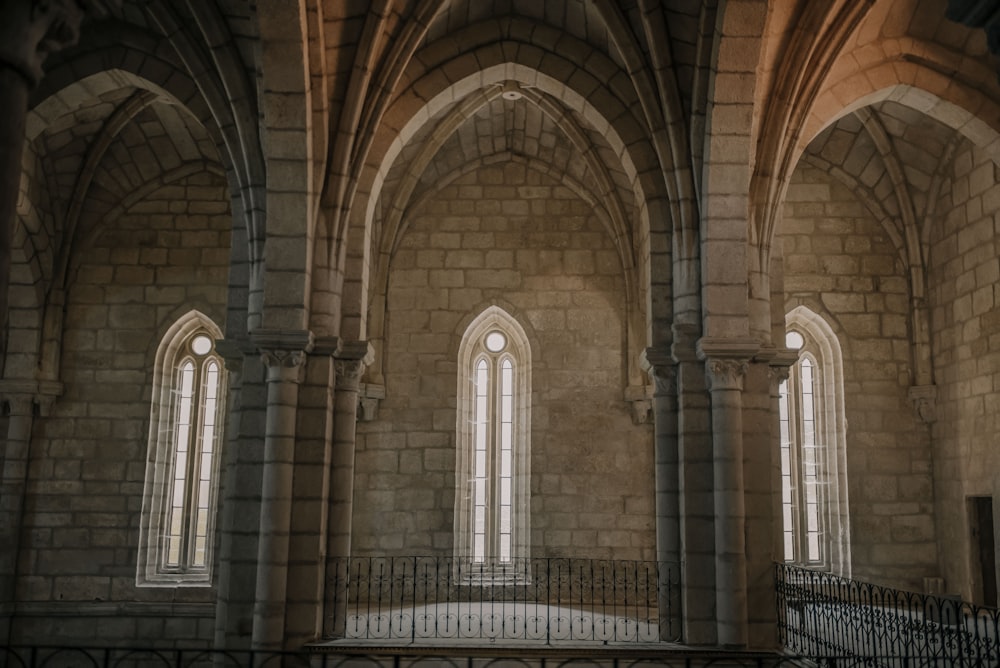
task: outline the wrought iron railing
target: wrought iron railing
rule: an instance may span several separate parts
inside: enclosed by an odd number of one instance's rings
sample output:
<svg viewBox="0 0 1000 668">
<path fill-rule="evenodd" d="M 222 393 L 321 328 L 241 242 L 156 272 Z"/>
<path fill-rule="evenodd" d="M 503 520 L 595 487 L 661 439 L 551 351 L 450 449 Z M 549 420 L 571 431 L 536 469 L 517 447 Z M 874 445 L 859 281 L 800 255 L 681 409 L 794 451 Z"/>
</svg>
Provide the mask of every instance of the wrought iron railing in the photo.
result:
<svg viewBox="0 0 1000 668">
<path fill-rule="evenodd" d="M 973 666 L 996 665 L 1000 662 L 1000 610 L 972 605 L 956 599 L 902 591 L 779 563 L 776 567 L 776 583 L 780 639 L 786 648 L 795 654 L 811 657 L 868 657 L 866 666 Z"/>
<path fill-rule="evenodd" d="M 554 643 L 565 641 L 594 641 L 608 643 L 640 643 L 678 640 L 680 635 L 679 565 L 672 563 L 555 558 L 518 559 L 507 562 L 478 562 L 446 557 L 360 557 L 333 561 L 327 584 L 328 612 L 326 630 L 330 638 L 397 640 L 416 642 L 447 639 L 518 640 Z"/>
<path fill-rule="evenodd" d="M 381 650 L 340 652 L 324 648 L 297 652 L 280 652 L 237 650 L 18 646 L 6 647 L 0 645 L 0 666 L 7 668 L 431 668 L 469 668 L 473 666 L 519 666 L 523 668 L 594 668 L 599 665 L 608 668 L 699 668 L 711 666 L 718 668 L 801 668 L 797 658 L 759 652 L 738 653 L 675 647 L 668 651 L 644 651 L 633 648 L 610 648 L 578 647 L 556 651 L 547 647 L 535 652 L 522 648 L 515 653 L 483 651 L 465 654 L 453 652 L 441 653 L 434 649 L 422 651 L 411 645 L 392 652 Z"/>
</svg>

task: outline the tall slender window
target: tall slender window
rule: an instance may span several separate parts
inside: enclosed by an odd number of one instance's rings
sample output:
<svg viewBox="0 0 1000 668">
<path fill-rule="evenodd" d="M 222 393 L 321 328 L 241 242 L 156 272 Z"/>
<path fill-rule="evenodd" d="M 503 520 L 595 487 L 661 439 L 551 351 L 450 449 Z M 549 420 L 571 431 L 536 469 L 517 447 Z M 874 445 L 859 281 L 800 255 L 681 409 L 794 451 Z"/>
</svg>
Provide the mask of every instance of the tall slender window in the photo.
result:
<svg viewBox="0 0 1000 668">
<path fill-rule="evenodd" d="M 503 566 L 528 555 L 528 467 L 530 404 L 530 353 L 523 330 L 513 318 L 497 307 L 490 307 L 467 327 L 459 355 L 458 466 L 456 497 L 456 555 L 468 562 L 482 566 Z"/>
<path fill-rule="evenodd" d="M 785 560 L 813 564 L 822 562 L 825 556 L 821 547 L 821 484 L 825 473 L 822 469 L 823 457 L 819 450 L 825 446 L 817 440 L 817 413 L 814 372 L 815 364 L 807 353 L 794 366 L 788 380 L 782 382 L 779 393 L 780 399 L 782 499 Z M 803 337 L 796 332 L 789 332 L 787 346 L 798 349 L 802 347 Z"/>
<path fill-rule="evenodd" d="M 841 361 L 839 345 L 835 336 L 824 320 L 804 307 L 799 307 L 786 318 L 790 328 L 786 337 L 786 347 L 799 351 L 799 360 L 790 368 L 788 377 L 779 387 L 779 406 L 782 522 L 783 526 L 783 556 L 786 561 L 832 570 L 849 576 L 849 566 L 846 464 Z"/>
<path fill-rule="evenodd" d="M 161 343 L 155 368 L 154 397 L 151 419 L 150 455 L 147 461 L 147 475 L 143 509 L 137 582 L 146 585 L 208 584 L 211 580 L 212 538 L 216 503 L 224 387 L 223 367 L 212 342 L 221 335 L 211 322 L 193 311 L 174 326 Z"/>
</svg>

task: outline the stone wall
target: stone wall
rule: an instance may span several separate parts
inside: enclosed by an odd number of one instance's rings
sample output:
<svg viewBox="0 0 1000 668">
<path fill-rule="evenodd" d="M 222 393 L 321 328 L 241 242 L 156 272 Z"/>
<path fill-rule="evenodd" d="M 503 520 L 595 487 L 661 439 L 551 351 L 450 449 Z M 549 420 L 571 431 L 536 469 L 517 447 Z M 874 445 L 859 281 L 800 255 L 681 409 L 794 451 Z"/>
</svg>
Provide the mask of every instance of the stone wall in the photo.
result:
<svg viewBox="0 0 1000 668">
<path fill-rule="evenodd" d="M 941 559 L 947 591 L 961 592 L 966 600 L 980 599 L 972 581 L 978 569 L 970 568 L 972 540 L 967 505 L 968 496 L 1000 496 L 998 434 L 1000 430 L 1000 258 L 1000 190 L 996 166 L 985 152 L 965 143 L 953 160 L 951 178 L 942 189 L 935 224 L 930 227 L 930 249 L 928 279 L 935 381 L 938 389 L 936 420 L 934 427 L 936 488 L 941 525 Z"/>
<path fill-rule="evenodd" d="M 443 188 L 415 211 L 392 261 L 388 292 L 384 362 L 386 393 L 376 422 L 359 424 L 353 546 L 354 554 L 452 554 L 455 493 L 457 356 L 465 324 L 493 302 L 510 312 L 527 331 L 531 346 L 531 556 L 654 559 L 652 426 L 633 426 L 625 396 L 625 292 L 621 265 L 611 239 L 588 204 L 560 184 L 517 163 L 480 168 Z"/>
<path fill-rule="evenodd" d="M 931 450 L 927 428 L 914 414 L 907 396 L 911 381 L 909 328 L 909 291 L 901 257 L 876 219 L 850 190 L 824 172 L 803 163 L 793 177 L 779 234 L 783 245 L 786 301 L 786 313 L 801 303 L 824 318 L 836 334 L 842 349 L 847 431 L 847 473 L 849 494 L 851 563 L 855 577 L 916 590 L 923 589 L 923 578 L 937 574 Z"/>
<path fill-rule="evenodd" d="M 51 416 L 36 421 L 21 556 L 15 638 L 24 643 L 89 643 L 96 637 L 103 642 L 179 643 L 205 642 L 212 637 L 214 589 L 210 588 L 136 588 L 135 583 L 140 513 L 143 500 L 153 369 L 156 350 L 166 329 L 189 309 L 197 309 L 222 324 L 225 310 L 231 219 L 226 185 L 220 176 L 201 173 L 159 188 L 115 220 L 105 220 L 90 244 L 81 248 L 70 274 L 63 339 L 61 378 L 66 390 L 53 406 Z"/>
</svg>

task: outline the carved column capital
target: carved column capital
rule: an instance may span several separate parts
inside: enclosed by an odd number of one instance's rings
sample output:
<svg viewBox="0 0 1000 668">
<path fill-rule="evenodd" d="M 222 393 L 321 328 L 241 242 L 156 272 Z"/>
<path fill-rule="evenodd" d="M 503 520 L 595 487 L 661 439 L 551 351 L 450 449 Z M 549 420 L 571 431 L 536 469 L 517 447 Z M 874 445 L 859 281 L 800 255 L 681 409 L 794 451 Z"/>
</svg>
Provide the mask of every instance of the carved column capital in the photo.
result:
<svg viewBox="0 0 1000 668">
<path fill-rule="evenodd" d="M 791 349 L 778 349 L 774 355 L 768 360 L 768 371 L 770 383 L 770 388 L 772 396 L 778 396 L 781 383 L 787 381 L 790 376 L 791 367 L 795 364 L 798 359 L 799 355 L 798 351 Z"/>
<path fill-rule="evenodd" d="M 33 87 L 38 84 L 43 75 L 42 66 L 48 55 L 73 45 L 78 41 L 81 23 L 87 13 L 102 17 L 110 7 L 120 4 L 117 0 L 5 0 L 0 6 L 0 64 L 15 70 Z"/>
<path fill-rule="evenodd" d="M 345 341 L 341 340 L 335 359 L 336 385 L 337 390 L 358 391 L 360 387 L 360 382 L 366 369 L 374 360 L 374 351 L 369 341 Z"/>
<path fill-rule="evenodd" d="M 743 381 L 748 369 L 749 359 L 721 358 L 709 358 L 705 360 L 706 376 L 709 391 L 722 390 L 732 390 L 743 391 Z"/>
<path fill-rule="evenodd" d="M 4 394 L 3 399 L 11 416 L 23 417 L 32 415 L 34 411 L 35 398 L 33 394 L 17 393 Z"/>
<path fill-rule="evenodd" d="M 358 420 L 365 422 L 370 422 L 377 419 L 380 401 L 385 398 L 385 387 L 381 385 L 369 383 L 364 383 L 359 385 L 359 407 Z"/>
<path fill-rule="evenodd" d="M 672 326 L 673 340 L 671 347 L 671 357 L 676 363 L 687 362 L 694 362 L 698 360 L 696 346 L 700 332 L 700 328 L 696 325 L 676 323 Z"/>
<path fill-rule="evenodd" d="M 640 364 L 653 382 L 653 397 L 660 397 L 676 396 L 678 390 L 677 385 L 677 363 L 670 351 L 654 348 L 647 348 L 642 353 Z"/>
<path fill-rule="evenodd" d="M 336 382 L 335 386 L 337 390 L 345 390 L 358 391 L 360 386 L 360 381 L 364 373 L 366 366 L 362 359 L 335 359 Z"/>
<path fill-rule="evenodd" d="M 911 386 L 908 392 L 908 396 L 912 406 L 917 415 L 924 423 L 929 425 L 936 421 L 936 402 L 937 390 L 936 385 L 923 385 Z"/>
<path fill-rule="evenodd" d="M 24 416 L 33 414 L 36 405 L 38 408 L 38 414 L 42 416 L 48 416 L 55 401 L 63 393 L 63 384 L 53 381 L 15 380 L 2 380 L 0 384 L 0 402 L 6 403 L 11 415 Z"/>
<path fill-rule="evenodd" d="M 302 330 L 256 330 L 250 334 L 251 341 L 260 352 L 262 363 L 267 368 L 267 382 L 299 382 L 309 353 L 313 347 L 313 336 L 311 332 Z"/>
<path fill-rule="evenodd" d="M 706 376 L 709 390 L 743 390 L 743 379 L 748 369 L 749 361 L 762 349 L 758 341 L 751 339 L 719 339 L 701 338 L 697 344 L 698 358 L 705 360 Z"/>
</svg>

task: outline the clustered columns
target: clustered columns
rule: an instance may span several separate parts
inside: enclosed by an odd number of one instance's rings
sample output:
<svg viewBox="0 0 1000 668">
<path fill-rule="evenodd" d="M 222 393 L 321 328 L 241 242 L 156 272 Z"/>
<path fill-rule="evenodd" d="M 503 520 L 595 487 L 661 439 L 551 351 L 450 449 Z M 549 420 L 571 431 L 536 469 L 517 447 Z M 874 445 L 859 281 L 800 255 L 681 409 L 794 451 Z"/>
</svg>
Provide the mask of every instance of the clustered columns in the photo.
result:
<svg viewBox="0 0 1000 668">
<path fill-rule="evenodd" d="M 706 377 L 711 400 L 714 477 L 716 587 L 716 612 L 718 628 L 718 644 L 725 647 L 745 647 L 748 642 L 747 572 L 745 531 L 746 519 L 743 459 L 742 395 L 744 378 L 750 361 L 760 345 L 752 341 L 720 341 L 703 339 L 698 342 L 698 356 L 705 361 Z"/>
<path fill-rule="evenodd" d="M 251 334 L 251 341 L 260 348 L 262 361 L 266 368 L 267 393 L 256 587 L 256 598 L 253 611 L 252 648 L 279 650 L 283 647 L 292 499 L 298 392 L 308 354 L 313 346 L 313 335 L 307 331 L 258 330 Z"/>
<path fill-rule="evenodd" d="M 0 385 L 0 405 L 6 405 L 9 414 L 0 482 L 0 541 L 5 547 L 0 556 L 0 646 L 10 639 L 10 620 L 13 613 L 12 605 L 16 583 L 24 501 L 30 458 L 30 443 L 36 409 L 42 415 L 47 415 L 55 398 L 61 393 L 61 385 L 52 383 L 41 386 L 33 382 L 7 382 Z"/>
<path fill-rule="evenodd" d="M 654 422 L 654 472 L 656 527 L 656 554 L 661 578 L 671 576 L 673 569 L 679 566 L 681 559 L 680 532 L 680 476 L 677 444 L 678 430 L 677 401 L 677 372 L 676 365 L 668 350 L 648 348 L 644 351 L 642 362 L 654 383 L 652 407 Z M 659 629 L 662 641 L 672 640 L 673 636 L 668 612 L 675 607 L 669 597 L 672 586 L 658 588 Z"/>
</svg>

